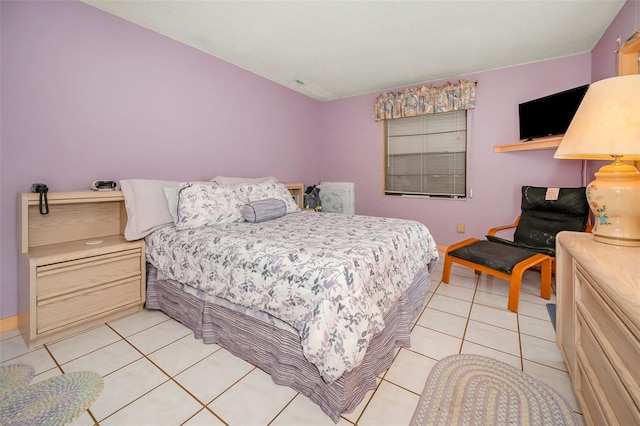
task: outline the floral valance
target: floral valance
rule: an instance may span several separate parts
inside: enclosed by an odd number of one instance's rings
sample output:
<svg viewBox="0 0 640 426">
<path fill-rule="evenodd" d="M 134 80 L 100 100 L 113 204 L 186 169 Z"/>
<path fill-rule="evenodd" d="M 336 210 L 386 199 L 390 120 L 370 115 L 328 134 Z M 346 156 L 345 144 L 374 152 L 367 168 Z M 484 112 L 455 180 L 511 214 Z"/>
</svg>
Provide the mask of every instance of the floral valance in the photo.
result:
<svg viewBox="0 0 640 426">
<path fill-rule="evenodd" d="M 475 92 L 477 81 L 471 80 L 459 80 L 459 83 L 448 83 L 442 86 L 425 85 L 420 87 L 406 89 L 401 92 L 385 92 L 378 97 L 375 102 L 375 121 L 398 118 L 415 116 L 441 112 L 447 112 L 475 108 Z"/>
</svg>

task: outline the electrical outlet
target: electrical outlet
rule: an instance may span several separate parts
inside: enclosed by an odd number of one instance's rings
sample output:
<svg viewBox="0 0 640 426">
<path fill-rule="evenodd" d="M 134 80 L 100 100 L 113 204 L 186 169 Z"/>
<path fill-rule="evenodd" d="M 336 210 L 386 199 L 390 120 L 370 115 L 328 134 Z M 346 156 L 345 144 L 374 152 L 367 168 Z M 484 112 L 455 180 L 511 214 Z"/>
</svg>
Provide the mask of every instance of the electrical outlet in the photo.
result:
<svg viewBox="0 0 640 426">
<path fill-rule="evenodd" d="M 465 231 L 465 224 L 457 224 L 457 232 L 460 233 L 464 233 Z"/>
</svg>

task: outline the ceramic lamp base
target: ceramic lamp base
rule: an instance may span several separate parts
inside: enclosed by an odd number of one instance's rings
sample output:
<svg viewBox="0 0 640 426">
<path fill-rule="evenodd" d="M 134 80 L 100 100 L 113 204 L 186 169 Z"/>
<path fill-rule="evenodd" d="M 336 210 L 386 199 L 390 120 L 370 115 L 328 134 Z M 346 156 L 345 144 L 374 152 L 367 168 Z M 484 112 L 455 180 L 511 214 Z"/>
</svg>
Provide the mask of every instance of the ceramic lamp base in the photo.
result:
<svg viewBox="0 0 640 426">
<path fill-rule="evenodd" d="M 595 222 L 593 230 L 594 240 L 600 242 L 614 245 L 627 246 L 640 246 L 640 174 L 636 168 L 616 160 L 613 164 L 604 166 L 595 174 L 596 179 L 587 186 L 587 198 L 595 218 Z"/>
</svg>

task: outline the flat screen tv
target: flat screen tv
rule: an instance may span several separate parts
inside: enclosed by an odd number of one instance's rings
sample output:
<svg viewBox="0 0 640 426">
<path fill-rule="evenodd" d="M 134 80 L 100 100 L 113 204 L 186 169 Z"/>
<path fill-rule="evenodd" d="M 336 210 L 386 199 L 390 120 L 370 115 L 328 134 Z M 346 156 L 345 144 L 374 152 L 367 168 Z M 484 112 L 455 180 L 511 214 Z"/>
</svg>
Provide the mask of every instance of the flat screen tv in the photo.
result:
<svg viewBox="0 0 640 426">
<path fill-rule="evenodd" d="M 519 104 L 519 120 L 520 140 L 531 140 L 536 138 L 564 134 L 575 114 L 589 86 L 589 84 Z"/>
</svg>

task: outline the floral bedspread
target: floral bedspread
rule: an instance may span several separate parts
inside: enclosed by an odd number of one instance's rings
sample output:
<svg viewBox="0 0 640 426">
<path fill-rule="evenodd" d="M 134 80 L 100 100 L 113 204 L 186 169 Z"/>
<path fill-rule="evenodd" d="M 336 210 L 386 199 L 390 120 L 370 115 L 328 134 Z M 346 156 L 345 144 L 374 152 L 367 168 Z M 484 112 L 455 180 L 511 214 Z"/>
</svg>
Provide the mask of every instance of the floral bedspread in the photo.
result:
<svg viewBox="0 0 640 426">
<path fill-rule="evenodd" d="M 147 237 L 147 260 L 168 277 L 210 294 L 272 315 L 286 322 L 299 332 L 305 357 L 318 368 L 324 380 L 330 383 L 362 362 L 371 338 L 384 327 L 383 315 L 411 284 L 415 275 L 424 267 L 433 265 L 439 260 L 436 245 L 427 228 L 419 222 L 397 219 L 322 213 L 299 212 L 286 215 L 278 219 L 260 223 L 243 222 L 178 231 L 172 226 L 159 229 Z"/>
</svg>

